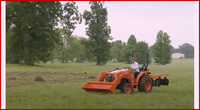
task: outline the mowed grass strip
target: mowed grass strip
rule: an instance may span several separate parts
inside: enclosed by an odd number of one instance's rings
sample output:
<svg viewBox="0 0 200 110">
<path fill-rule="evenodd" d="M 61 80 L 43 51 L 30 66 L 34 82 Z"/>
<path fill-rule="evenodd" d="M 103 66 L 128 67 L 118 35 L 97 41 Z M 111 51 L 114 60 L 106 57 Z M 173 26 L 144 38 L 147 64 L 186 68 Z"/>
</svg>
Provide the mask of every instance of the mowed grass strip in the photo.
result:
<svg viewBox="0 0 200 110">
<path fill-rule="evenodd" d="M 87 92 L 80 88 L 87 82 L 72 82 L 52 84 L 40 84 L 40 83 L 22 86 L 6 88 L 6 109 L 19 108 L 31 108 L 54 109 L 83 109 L 96 109 L 100 108 L 105 109 L 107 108 L 120 109 L 169 109 L 173 108 L 178 109 L 183 109 L 194 108 L 194 59 L 173 59 L 173 61 L 171 64 L 163 65 L 158 65 L 152 64 L 148 67 L 152 74 L 157 74 L 166 75 L 169 80 L 169 86 L 153 87 L 151 93 L 145 93 L 139 92 L 135 88 L 132 94 L 127 95 L 116 89 L 116 93 L 107 93 Z M 97 66 L 93 64 L 87 63 L 79 64 L 73 63 L 66 64 L 54 63 L 49 63 L 47 64 L 41 64 L 38 66 L 30 67 L 32 66 L 7 65 L 6 71 L 13 72 L 36 71 L 45 72 L 49 71 L 53 72 L 62 73 L 68 73 L 72 72 L 76 73 L 81 72 L 86 72 L 90 74 L 98 74 L 103 71 L 111 70 L 117 67 L 121 68 L 123 67 L 130 66 L 129 64 L 117 63 L 109 63 L 103 66 Z M 50 67 L 54 67 L 54 69 L 49 69 Z"/>
</svg>

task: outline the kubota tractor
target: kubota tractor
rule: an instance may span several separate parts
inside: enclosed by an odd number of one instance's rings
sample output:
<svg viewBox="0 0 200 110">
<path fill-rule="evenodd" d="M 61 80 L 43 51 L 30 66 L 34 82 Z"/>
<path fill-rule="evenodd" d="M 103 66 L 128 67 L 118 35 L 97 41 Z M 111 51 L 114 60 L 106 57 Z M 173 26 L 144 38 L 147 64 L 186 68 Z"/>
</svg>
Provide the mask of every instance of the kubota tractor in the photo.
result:
<svg viewBox="0 0 200 110">
<path fill-rule="evenodd" d="M 96 82 L 92 81 L 88 81 L 82 88 L 86 91 L 107 92 L 110 92 L 115 93 L 116 88 L 117 89 L 119 89 L 124 93 L 128 94 L 132 93 L 133 89 L 138 89 L 140 93 L 141 92 L 151 92 L 153 86 L 158 87 L 160 87 L 160 85 L 166 85 L 166 87 L 169 83 L 169 80 L 165 77 L 167 76 L 157 75 L 152 75 L 148 68 L 147 70 L 149 60 L 148 59 L 148 52 L 146 51 L 133 51 L 132 54 L 132 58 L 134 52 L 145 52 L 147 55 L 147 62 L 146 66 L 145 63 L 140 69 L 140 73 L 136 76 L 133 75 L 133 70 L 130 70 L 130 67 L 126 67 L 123 69 L 119 70 L 119 68 L 117 68 L 114 70 L 103 72 L 100 73 L 98 78 Z M 134 78 L 135 77 L 137 78 Z"/>
</svg>

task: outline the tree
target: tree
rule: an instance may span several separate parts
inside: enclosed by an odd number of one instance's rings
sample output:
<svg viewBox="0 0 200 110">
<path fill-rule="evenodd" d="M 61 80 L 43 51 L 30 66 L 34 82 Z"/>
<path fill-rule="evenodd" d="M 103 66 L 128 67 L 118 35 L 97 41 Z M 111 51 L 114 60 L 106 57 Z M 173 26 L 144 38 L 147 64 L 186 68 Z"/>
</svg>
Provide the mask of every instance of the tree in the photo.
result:
<svg viewBox="0 0 200 110">
<path fill-rule="evenodd" d="M 191 45 L 187 43 L 183 43 L 185 44 L 179 46 L 178 51 L 179 52 L 185 54 L 185 58 L 194 58 L 194 47 Z"/>
<path fill-rule="evenodd" d="M 164 34 L 162 30 L 160 30 L 157 35 L 157 37 L 156 41 L 152 47 L 153 48 L 153 52 L 155 56 L 154 61 L 155 59 L 155 63 L 157 63 L 163 65 L 170 63 L 172 58 L 171 57 L 171 53 L 170 49 L 172 48 L 171 43 L 170 37 L 171 36 L 167 35 L 166 31 Z"/>
<path fill-rule="evenodd" d="M 148 58 L 149 62 L 148 62 L 150 65 L 151 61 L 149 54 L 149 50 L 148 45 L 146 42 L 142 41 L 141 42 L 137 42 L 134 46 L 132 51 L 147 51 L 148 53 Z M 147 60 L 147 54 L 144 52 L 135 52 L 133 55 L 133 56 L 139 64 L 146 64 Z"/>
<path fill-rule="evenodd" d="M 11 29 L 12 34 L 8 36 L 10 40 L 9 41 L 10 50 L 12 54 L 15 61 L 16 62 L 23 63 L 23 62 L 27 65 L 34 65 L 34 62 L 39 61 L 47 61 L 49 56 L 51 52 L 55 47 L 56 43 L 60 43 L 60 38 L 59 33 L 56 32 L 56 28 L 55 27 L 60 23 L 62 28 L 69 30 L 72 33 L 76 25 L 80 20 L 81 22 L 80 15 L 78 12 L 77 6 L 75 6 L 75 2 L 67 2 L 66 4 L 62 5 L 59 1 L 53 2 L 31 1 L 24 2 L 18 1 L 16 2 L 6 2 L 6 27 L 7 29 L 11 27 L 12 27 L 12 31 Z"/>
<path fill-rule="evenodd" d="M 91 51 L 92 56 L 94 56 L 96 57 L 97 65 L 101 65 L 106 64 L 106 63 L 109 59 L 110 55 L 110 50 L 111 46 L 108 40 L 112 40 L 112 38 L 109 34 L 111 33 L 111 29 L 109 25 L 108 27 L 107 21 L 107 17 L 108 13 L 107 14 L 107 9 L 103 7 L 104 2 L 100 1 L 92 1 L 88 3 L 91 4 L 91 11 L 84 10 L 83 18 L 85 19 L 85 25 L 88 25 L 88 28 L 86 28 L 86 35 L 90 37 L 89 38 L 84 40 L 83 39 L 85 47 L 89 49 L 88 51 Z"/>
<path fill-rule="evenodd" d="M 12 31 L 11 27 L 7 29 L 6 32 L 7 32 L 6 35 L 6 63 L 19 63 L 19 60 L 17 60 L 17 57 L 13 55 L 12 50 L 13 50 L 11 44 L 12 46 L 11 42 L 12 40 L 10 36 L 12 35 L 11 29 Z"/>
<path fill-rule="evenodd" d="M 132 56 L 131 55 L 132 52 L 135 44 L 137 43 L 136 40 L 136 39 L 134 35 L 131 35 L 128 40 L 127 42 L 127 46 L 126 44 L 122 50 L 122 54 L 121 59 L 129 64 L 131 64 L 131 60 L 130 60 Z"/>
<path fill-rule="evenodd" d="M 137 41 L 136 40 L 135 36 L 133 35 L 131 35 L 128 40 L 127 45 L 135 45 Z"/>
<path fill-rule="evenodd" d="M 140 42 L 138 42 L 134 45 L 126 45 L 123 49 L 122 56 L 123 60 L 127 62 L 129 64 L 131 64 L 132 63 L 130 59 L 131 59 L 132 55 L 132 52 L 135 51 L 145 51 L 149 52 L 148 45 L 148 44 L 142 41 Z M 139 64 L 146 64 L 147 58 L 147 54 L 142 52 L 135 52 L 133 55 L 133 56 Z M 150 56 L 148 56 L 150 62 L 149 63 L 151 62 Z"/>
<path fill-rule="evenodd" d="M 150 58 L 155 58 L 155 56 L 153 52 L 153 46 L 150 46 L 149 49 L 149 54 Z"/>
<path fill-rule="evenodd" d="M 194 58 L 194 48 L 191 44 L 185 43 L 181 45 L 180 44 L 179 48 L 176 48 L 172 47 L 171 49 L 171 53 L 180 52 L 178 53 L 183 53 L 185 56 L 185 58 Z"/>
<path fill-rule="evenodd" d="M 63 63 L 68 62 L 69 58 L 68 56 L 67 58 L 67 40 L 66 40 L 69 36 L 70 38 L 71 32 L 69 30 L 65 30 L 60 28 L 57 28 L 56 32 L 60 34 L 58 34 L 60 37 L 60 41 L 59 39 L 60 43 L 58 45 L 57 43 L 55 47 L 51 52 L 50 59 L 53 63 L 53 59 L 57 59 L 61 61 Z"/>
<path fill-rule="evenodd" d="M 84 60 L 84 56 L 83 51 L 84 47 L 81 43 L 81 37 L 75 36 L 69 36 L 69 32 L 71 31 L 67 31 L 60 29 L 59 30 L 59 31 L 62 36 L 62 43 L 57 45 L 55 49 L 53 50 L 51 55 L 50 56 L 52 60 L 52 56 L 53 57 L 59 60 L 63 63 L 67 63 L 70 59 L 72 63 L 76 58 L 76 62 L 83 62 Z"/>
<path fill-rule="evenodd" d="M 69 45 L 68 48 L 67 52 L 68 56 L 73 63 L 74 58 L 76 58 L 76 62 L 80 62 L 79 63 L 84 61 L 83 47 L 85 47 L 81 45 L 81 40 L 76 36 L 71 36 L 71 37 L 67 39 L 68 45 Z"/>
<path fill-rule="evenodd" d="M 122 60 L 128 63 L 129 64 L 131 64 L 131 56 L 132 58 L 131 54 L 133 50 L 134 46 L 135 45 L 125 45 L 122 51 Z"/>
<path fill-rule="evenodd" d="M 122 40 L 118 40 L 112 43 L 111 53 L 113 57 L 113 59 L 119 61 L 117 62 L 122 62 L 121 55 L 122 57 L 122 50 L 126 44 L 125 43 L 125 42 L 120 41 Z"/>
<path fill-rule="evenodd" d="M 93 56 L 92 48 L 93 48 L 91 44 L 90 46 L 90 41 L 89 43 L 88 39 L 82 37 L 81 44 L 85 47 L 83 49 L 84 57 L 87 58 L 88 62 L 95 61 L 96 60 L 94 54 Z"/>
</svg>

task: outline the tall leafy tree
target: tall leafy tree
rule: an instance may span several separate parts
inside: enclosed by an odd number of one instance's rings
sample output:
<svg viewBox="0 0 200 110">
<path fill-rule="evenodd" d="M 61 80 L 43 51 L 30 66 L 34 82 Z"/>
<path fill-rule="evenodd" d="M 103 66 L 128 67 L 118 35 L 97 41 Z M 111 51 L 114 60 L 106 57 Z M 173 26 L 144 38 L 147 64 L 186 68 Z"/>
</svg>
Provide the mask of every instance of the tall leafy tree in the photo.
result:
<svg viewBox="0 0 200 110">
<path fill-rule="evenodd" d="M 66 38 L 70 36 L 71 32 L 68 30 L 64 30 L 60 28 L 57 28 L 56 31 L 60 37 L 59 36 L 60 40 L 59 39 L 60 43 L 56 44 L 55 48 L 51 51 L 51 55 L 49 56 L 51 61 L 53 62 L 53 59 L 57 59 L 61 61 L 63 63 L 68 62 L 68 58 L 69 59 L 66 55 L 67 51 L 67 43 Z"/>
<path fill-rule="evenodd" d="M 121 59 L 126 62 L 130 64 L 131 64 L 131 59 L 130 61 L 131 57 L 131 54 L 134 49 L 134 45 L 138 42 L 135 41 L 137 41 L 134 35 L 130 35 L 130 36 L 127 42 L 127 46 L 126 44 L 122 50 L 122 54 Z"/>
<path fill-rule="evenodd" d="M 152 63 L 151 62 L 150 56 L 149 53 L 148 43 L 147 43 L 143 41 L 139 42 L 138 42 L 134 45 L 133 50 L 134 51 L 147 51 L 148 53 L 148 62 L 149 60 L 148 64 Z M 146 66 L 147 60 L 147 54 L 144 52 L 135 52 L 133 55 L 136 60 L 139 64 L 145 64 Z"/>
<path fill-rule="evenodd" d="M 11 29 L 12 31 L 11 27 L 7 29 L 6 30 L 6 63 L 19 63 L 19 60 L 18 62 L 17 57 L 12 54 L 12 49 L 11 45 L 13 44 L 11 42 L 12 40 L 10 36 L 12 35 Z"/>
<path fill-rule="evenodd" d="M 153 47 L 153 52 L 155 56 L 154 61 L 155 59 L 155 63 L 157 63 L 163 65 L 170 63 L 172 58 L 171 57 L 171 53 L 170 49 L 172 48 L 171 43 L 170 36 L 166 34 L 168 33 L 164 32 L 164 34 L 162 30 L 160 30 L 157 35 L 157 37 L 156 41 L 153 46 L 152 49 Z"/>
<path fill-rule="evenodd" d="M 137 41 L 134 35 L 131 35 L 128 40 L 127 44 L 130 45 L 135 45 Z"/>
<path fill-rule="evenodd" d="M 67 63 L 70 59 L 72 63 L 76 57 L 76 62 L 83 62 L 84 60 L 83 53 L 84 45 L 81 44 L 81 37 L 75 36 L 68 36 L 70 35 L 70 31 L 67 31 L 62 29 L 58 29 L 58 31 L 61 35 L 62 36 L 60 42 L 61 40 L 61 44 L 57 44 L 56 48 L 53 50 L 50 56 L 50 59 L 55 58 L 59 60 L 63 63 Z"/>
<path fill-rule="evenodd" d="M 56 28 L 54 28 L 60 24 L 61 24 L 62 28 L 69 30 L 72 33 L 74 29 L 76 24 L 80 21 L 81 21 L 77 6 L 75 6 L 75 2 L 66 2 L 68 3 L 62 5 L 59 1 L 44 2 L 40 1 L 28 1 L 24 2 L 19 1 L 15 2 L 6 2 L 6 28 L 12 27 L 12 34 L 8 36 L 10 40 L 9 40 L 12 53 L 16 62 L 23 62 L 27 65 L 32 65 L 37 61 L 47 61 L 49 56 L 54 48 L 56 43 L 60 43 L 60 38 L 59 33 L 56 32 Z"/>
<path fill-rule="evenodd" d="M 108 9 L 103 7 L 104 2 L 102 1 L 92 1 L 88 3 L 91 4 L 91 11 L 89 11 L 85 10 L 83 14 L 83 18 L 85 19 L 85 25 L 88 25 L 88 28 L 86 28 L 86 35 L 90 37 L 89 38 L 84 40 L 83 39 L 85 47 L 89 49 L 88 51 L 91 51 L 91 55 L 96 57 L 97 65 L 101 65 L 106 64 L 106 63 L 109 59 L 110 55 L 110 50 L 111 46 L 108 40 L 112 40 L 112 37 L 110 36 L 111 30 L 110 26 L 108 26 L 107 19 L 107 14 L 108 16 L 107 10 Z"/>
<path fill-rule="evenodd" d="M 149 52 L 148 44 L 146 42 L 142 41 L 140 42 L 138 42 L 134 45 L 127 45 L 123 48 L 122 57 L 124 61 L 130 64 L 132 63 L 130 59 L 131 59 L 132 55 L 132 52 L 135 51 L 145 51 Z M 147 58 L 147 54 L 143 52 L 135 52 L 133 55 L 133 56 L 139 64 L 146 64 Z M 149 57 L 148 55 L 149 63 L 151 63 L 150 55 Z"/>
<path fill-rule="evenodd" d="M 154 46 L 150 46 L 149 49 L 149 54 L 150 58 L 155 58 L 155 56 L 153 52 L 153 48 L 152 47 Z"/>
<path fill-rule="evenodd" d="M 131 56 L 132 58 L 131 54 L 134 48 L 134 45 L 125 45 L 122 51 L 122 54 L 121 59 L 129 64 L 131 64 Z"/>
<path fill-rule="evenodd" d="M 84 57 L 83 52 L 83 50 L 84 46 L 82 46 L 80 38 L 79 38 L 76 36 L 71 36 L 71 37 L 67 39 L 68 45 L 69 45 L 67 51 L 68 56 L 73 63 L 73 59 L 76 58 L 76 62 L 83 62 L 84 58 L 83 55 Z"/>
<path fill-rule="evenodd" d="M 81 44 L 86 48 L 83 49 L 84 57 L 87 58 L 88 62 L 94 61 L 95 60 L 92 50 L 93 47 L 90 45 L 88 39 L 82 37 Z"/>
<path fill-rule="evenodd" d="M 125 42 L 120 41 L 122 40 L 118 40 L 112 43 L 111 53 L 113 57 L 113 59 L 119 61 L 117 62 L 122 62 L 121 55 L 122 57 L 122 50 L 126 44 L 125 43 Z"/>
</svg>

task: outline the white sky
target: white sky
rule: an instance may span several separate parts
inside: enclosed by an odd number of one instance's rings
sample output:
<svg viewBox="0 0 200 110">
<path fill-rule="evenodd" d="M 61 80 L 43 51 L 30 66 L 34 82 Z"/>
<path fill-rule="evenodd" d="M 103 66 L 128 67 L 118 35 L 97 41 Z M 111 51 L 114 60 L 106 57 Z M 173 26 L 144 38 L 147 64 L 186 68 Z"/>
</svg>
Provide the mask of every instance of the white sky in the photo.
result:
<svg viewBox="0 0 200 110">
<path fill-rule="evenodd" d="M 194 1 L 189 2 L 179 1 L 176 2 L 172 1 L 160 1 L 162 2 L 154 1 L 107 1 L 104 3 L 104 7 L 107 7 L 108 15 L 108 24 L 111 28 L 111 35 L 114 39 L 112 41 L 120 40 L 126 43 L 131 34 L 135 35 L 137 41 L 145 41 L 150 46 L 154 44 L 156 40 L 157 33 L 161 30 L 167 33 L 170 37 L 171 43 L 174 48 L 177 48 L 184 43 L 188 43 L 194 46 L 194 30 L 195 24 L 194 17 L 196 13 L 193 12 L 198 9 L 194 5 Z M 85 32 L 86 25 L 84 24 L 86 20 L 83 20 L 82 24 L 78 24 L 75 29 L 73 35 L 76 35 L 86 37 Z M 90 5 L 88 1 L 75 1 L 81 14 L 85 10 L 90 10 Z"/>
</svg>

